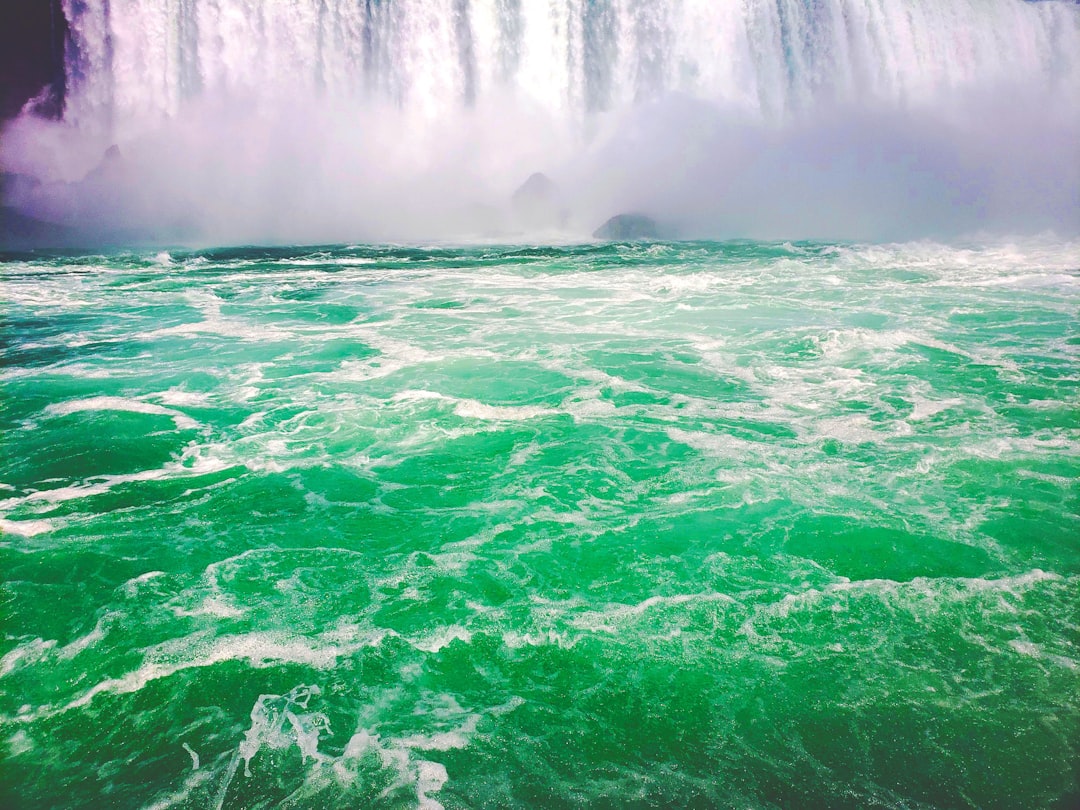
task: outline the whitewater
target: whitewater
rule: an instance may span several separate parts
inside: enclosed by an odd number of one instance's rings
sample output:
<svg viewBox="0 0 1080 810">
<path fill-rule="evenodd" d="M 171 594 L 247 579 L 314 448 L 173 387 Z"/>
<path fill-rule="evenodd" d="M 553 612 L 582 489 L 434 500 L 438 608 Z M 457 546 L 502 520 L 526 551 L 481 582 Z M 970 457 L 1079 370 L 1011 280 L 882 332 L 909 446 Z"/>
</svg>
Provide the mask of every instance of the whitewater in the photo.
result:
<svg viewBox="0 0 1080 810">
<path fill-rule="evenodd" d="M 295 0 L 66 0 L 62 115 L 47 119 L 49 87 L 0 130 L 3 199 L 0 270 L 0 806 L 21 808 L 789 808 L 1070 808 L 1080 803 L 1080 362 L 1080 5 L 1061 1 L 632 0 Z M 654 219 L 664 238 L 606 240 L 593 232 L 618 213 Z"/>
</svg>

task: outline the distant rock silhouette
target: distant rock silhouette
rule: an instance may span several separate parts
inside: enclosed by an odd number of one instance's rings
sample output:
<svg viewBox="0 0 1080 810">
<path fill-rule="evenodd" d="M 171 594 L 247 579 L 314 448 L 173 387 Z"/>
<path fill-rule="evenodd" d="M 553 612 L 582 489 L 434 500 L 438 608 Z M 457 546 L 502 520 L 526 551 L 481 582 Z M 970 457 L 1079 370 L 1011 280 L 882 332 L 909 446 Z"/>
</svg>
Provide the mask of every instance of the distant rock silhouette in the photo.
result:
<svg viewBox="0 0 1080 810">
<path fill-rule="evenodd" d="M 101 162 L 86 175 L 81 182 L 86 183 L 94 183 L 114 179 L 124 171 L 126 167 L 124 159 L 118 146 L 114 143 L 104 153 Z"/>
<path fill-rule="evenodd" d="M 62 0 L 3 0 L 0 4 L 0 123 L 17 116 L 23 111 L 49 118 L 59 118 L 63 116 L 65 93 L 65 46 L 69 33 Z"/>
<path fill-rule="evenodd" d="M 519 226 L 531 229 L 557 227 L 565 222 L 566 214 L 561 205 L 559 187 L 543 173 L 535 172 L 512 194 L 511 205 L 514 220 Z"/>
<path fill-rule="evenodd" d="M 663 226 L 647 215 L 636 213 L 623 213 L 611 217 L 593 233 L 593 238 L 614 241 L 651 240 L 669 239 L 674 237 L 673 229 Z"/>
</svg>

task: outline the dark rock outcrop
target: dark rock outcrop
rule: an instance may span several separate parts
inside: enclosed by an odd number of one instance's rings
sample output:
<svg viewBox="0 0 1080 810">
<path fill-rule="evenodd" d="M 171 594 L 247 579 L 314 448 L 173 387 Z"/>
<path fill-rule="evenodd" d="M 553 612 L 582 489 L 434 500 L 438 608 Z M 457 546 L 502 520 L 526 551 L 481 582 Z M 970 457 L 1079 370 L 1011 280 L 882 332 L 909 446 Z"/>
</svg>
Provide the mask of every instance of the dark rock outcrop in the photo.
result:
<svg viewBox="0 0 1080 810">
<path fill-rule="evenodd" d="M 594 238 L 611 241 L 658 240 L 675 238 L 674 229 L 662 225 L 647 215 L 636 213 L 625 213 L 616 215 L 610 218 L 593 233 Z"/>
<path fill-rule="evenodd" d="M 65 89 L 64 57 L 68 28 L 60 0 L 1 0 L 0 5 L 0 122 L 16 116 L 30 100 L 34 100 L 33 113 L 56 119 L 62 115 Z"/>
</svg>

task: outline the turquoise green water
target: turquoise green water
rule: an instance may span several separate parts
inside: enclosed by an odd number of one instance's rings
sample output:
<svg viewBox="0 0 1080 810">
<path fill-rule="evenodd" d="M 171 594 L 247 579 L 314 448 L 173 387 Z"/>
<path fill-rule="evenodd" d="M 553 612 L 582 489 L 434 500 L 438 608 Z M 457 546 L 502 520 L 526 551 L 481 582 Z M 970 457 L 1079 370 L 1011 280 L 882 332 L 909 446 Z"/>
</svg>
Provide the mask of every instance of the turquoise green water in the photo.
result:
<svg viewBox="0 0 1080 810">
<path fill-rule="evenodd" d="M 1075 243 L 980 247 L 694 244 L 555 247 L 242 249 L 92 256 L 9 256 L 1 266 L 2 346 L 0 785 L 4 806 L 27 808 L 740 807 L 1072 807 L 1079 800 L 1080 698 L 1080 251 Z"/>
</svg>

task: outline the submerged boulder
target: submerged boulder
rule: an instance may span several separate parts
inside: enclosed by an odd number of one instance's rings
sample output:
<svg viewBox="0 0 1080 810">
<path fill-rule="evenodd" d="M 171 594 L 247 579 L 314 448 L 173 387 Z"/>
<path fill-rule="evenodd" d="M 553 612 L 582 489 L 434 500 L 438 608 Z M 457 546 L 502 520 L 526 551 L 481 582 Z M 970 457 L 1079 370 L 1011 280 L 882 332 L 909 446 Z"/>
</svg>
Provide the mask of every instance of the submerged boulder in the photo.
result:
<svg viewBox="0 0 1080 810">
<path fill-rule="evenodd" d="M 673 238 L 674 234 L 673 229 L 663 226 L 647 215 L 636 213 L 623 213 L 611 217 L 593 233 L 593 238 L 612 241 L 656 240 Z"/>
</svg>

